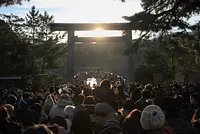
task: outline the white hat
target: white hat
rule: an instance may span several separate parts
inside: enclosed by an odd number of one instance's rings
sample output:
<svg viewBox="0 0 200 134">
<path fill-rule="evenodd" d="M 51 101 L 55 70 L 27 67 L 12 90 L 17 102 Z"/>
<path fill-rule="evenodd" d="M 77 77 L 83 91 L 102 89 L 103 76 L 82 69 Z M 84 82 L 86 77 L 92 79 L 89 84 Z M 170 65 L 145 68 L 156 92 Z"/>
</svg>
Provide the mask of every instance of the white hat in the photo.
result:
<svg viewBox="0 0 200 134">
<path fill-rule="evenodd" d="M 143 129 L 146 130 L 151 130 L 159 128 L 162 128 L 164 125 L 165 120 L 165 116 L 160 107 L 159 107 L 155 105 L 150 105 L 146 107 L 143 111 L 141 115 L 140 121 Z"/>
</svg>

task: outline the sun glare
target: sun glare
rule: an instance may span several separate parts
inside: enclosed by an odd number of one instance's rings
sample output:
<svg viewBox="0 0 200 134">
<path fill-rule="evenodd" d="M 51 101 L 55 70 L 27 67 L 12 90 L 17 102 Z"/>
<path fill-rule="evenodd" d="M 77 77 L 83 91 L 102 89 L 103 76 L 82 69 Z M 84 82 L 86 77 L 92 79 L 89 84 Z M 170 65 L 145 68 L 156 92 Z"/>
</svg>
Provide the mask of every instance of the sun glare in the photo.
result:
<svg viewBox="0 0 200 134">
<path fill-rule="evenodd" d="M 88 31 L 76 31 L 75 34 L 76 35 L 80 37 L 100 37 L 98 38 L 103 37 L 110 37 L 117 36 L 121 37 L 122 36 L 122 32 L 117 30 L 105 30 L 102 28 L 96 28 L 96 29 Z"/>
<path fill-rule="evenodd" d="M 95 37 L 105 37 L 107 33 L 106 32 L 104 29 L 100 28 L 96 28 L 96 29 L 92 31 L 92 35 Z"/>
</svg>

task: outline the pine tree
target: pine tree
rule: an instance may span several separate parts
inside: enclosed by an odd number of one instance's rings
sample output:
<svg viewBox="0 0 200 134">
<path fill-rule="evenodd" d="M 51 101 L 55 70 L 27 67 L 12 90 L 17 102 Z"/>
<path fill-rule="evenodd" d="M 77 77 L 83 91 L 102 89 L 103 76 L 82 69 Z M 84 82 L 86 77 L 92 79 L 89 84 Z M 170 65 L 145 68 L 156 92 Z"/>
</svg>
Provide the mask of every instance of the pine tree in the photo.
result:
<svg viewBox="0 0 200 134">
<path fill-rule="evenodd" d="M 13 32 L 17 33 L 17 35 L 22 39 L 23 37 L 24 39 L 26 35 L 24 21 L 25 23 L 25 19 L 11 13 L 10 15 L 2 14 L 0 14 L 0 18 L 5 21 L 5 22 L 9 24 L 10 28 L 14 31 Z"/>
<path fill-rule="evenodd" d="M 31 74 L 33 71 L 34 66 L 30 66 L 31 60 L 30 56 L 29 55 L 29 46 L 30 44 L 25 40 L 21 38 L 20 37 L 19 33 L 14 32 L 11 26 L 3 20 L 0 20 L 0 62 L 0 75 L 20 75 Z"/>
<path fill-rule="evenodd" d="M 51 17 L 45 10 L 44 14 L 40 14 L 39 17 L 39 26 L 38 39 L 39 37 L 42 41 L 46 41 L 50 39 L 51 38 L 55 37 L 55 34 L 52 32 L 51 32 L 49 24 L 54 22 L 52 14 Z"/>
<path fill-rule="evenodd" d="M 41 42 L 41 46 L 40 44 L 38 51 L 39 49 L 41 60 L 41 73 L 42 73 L 50 71 L 50 72 L 53 71 L 62 66 L 62 59 L 64 58 L 66 51 L 66 44 L 59 43 L 60 35 L 62 35 L 61 38 L 63 35 L 59 33 L 55 33 L 50 30 L 50 23 L 53 23 L 54 21 L 54 17 L 50 15 L 45 11 L 44 13 L 39 15 L 39 25 L 38 40 L 42 41 Z"/>
<path fill-rule="evenodd" d="M 39 30 L 38 27 L 39 29 L 39 10 L 36 10 L 35 6 L 33 5 L 31 9 L 28 14 L 27 14 L 25 18 L 26 22 L 27 34 L 30 39 L 31 43 L 34 45 L 36 45 L 37 41 L 36 43 L 36 37 Z"/>
<path fill-rule="evenodd" d="M 0 7 L 3 6 L 9 6 L 17 4 L 21 5 L 22 4 L 22 0 L 1 0 L 0 3 Z M 23 0 L 26 1 L 31 1 L 29 0 Z"/>
</svg>

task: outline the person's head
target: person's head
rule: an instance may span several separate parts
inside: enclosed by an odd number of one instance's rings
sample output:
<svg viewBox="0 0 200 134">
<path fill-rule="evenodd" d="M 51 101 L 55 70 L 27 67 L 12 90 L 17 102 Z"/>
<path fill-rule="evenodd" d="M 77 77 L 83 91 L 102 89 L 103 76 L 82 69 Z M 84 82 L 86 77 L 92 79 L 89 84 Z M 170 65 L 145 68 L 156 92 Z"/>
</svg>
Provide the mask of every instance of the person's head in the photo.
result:
<svg viewBox="0 0 200 134">
<path fill-rule="evenodd" d="M 26 93 L 23 93 L 22 98 L 23 96 L 23 100 L 25 100 L 29 99 L 30 95 L 28 92 L 24 92 Z"/>
<path fill-rule="evenodd" d="M 94 110 L 94 114 L 97 116 L 103 116 L 101 117 L 108 116 L 110 112 L 112 112 L 113 109 L 112 108 L 109 104 L 105 103 L 97 103 L 95 106 Z"/>
<path fill-rule="evenodd" d="M 161 100 L 159 105 L 161 109 L 162 109 L 165 114 L 166 118 L 177 118 L 178 116 L 179 106 L 180 108 L 178 101 L 177 101 L 172 97 L 163 97 Z"/>
<path fill-rule="evenodd" d="M 132 100 L 126 100 L 123 106 L 124 111 L 125 110 L 132 111 L 135 107 L 134 101 Z"/>
<path fill-rule="evenodd" d="M 164 126 L 165 118 L 165 116 L 160 107 L 155 105 L 150 105 L 146 107 L 142 112 L 140 120 L 141 125 L 143 129 L 147 131 L 149 130 L 153 130 L 161 128 Z"/>
<path fill-rule="evenodd" d="M 35 125 L 33 126 L 28 128 L 21 134 L 53 134 L 53 133 L 49 128 L 44 125 Z"/>
<path fill-rule="evenodd" d="M 41 104 L 37 103 L 36 103 L 32 105 L 28 108 L 38 113 L 39 114 L 41 114 L 42 110 L 44 110 L 43 106 Z"/>
<path fill-rule="evenodd" d="M 124 121 L 125 126 L 126 125 L 124 129 L 125 132 L 137 133 L 141 131 L 142 129 L 142 127 L 140 121 L 141 115 L 141 111 L 136 109 L 135 109 L 131 111 L 128 116 L 127 115 Z"/>
<path fill-rule="evenodd" d="M 120 127 L 120 123 L 116 121 L 109 120 L 107 121 L 106 122 L 103 127 L 100 133 L 101 134 L 122 134 L 122 130 L 123 131 Z"/>
<path fill-rule="evenodd" d="M 28 110 L 28 111 L 24 113 L 20 119 L 21 122 L 24 128 L 30 127 L 30 126 L 38 124 L 40 119 L 40 115 L 36 112 L 33 110 Z"/>
<path fill-rule="evenodd" d="M 100 87 L 107 89 L 110 89 L 111 87 L 110 81 L 108 80 L 104 80 L 100 83 Z"/>
<path fill-rule="evenodd" d="M 136 120 L 140 121 L 141 113 L 141 111 L 137 109 L 135 109 L 131 111 L 128 116 L 126 116 L 125 120 Z"/>
<path fill-rule="evenodd" d="M 80 94 L 76 96 L 75 97 L 73 101 L 76 106 L 79 105 L 83 104 L 83 102 L 85 98 L 82 94 Z"/>
<path fill-rule="evenodd" d="M 51 92 L 46 91 L 44 94 L 44 98 L 46 99 L 48 95 L 49 97 L 50 93 Z"/>
<path fill-rule="evenodd" d="M 72 118 L 73 110 L 76 108 L 74 106 L 70 105 L 69 105 L 65 107 L 64 110 L 64 114 L 66 118 L 71 119 Z"/>
<path fill-rule="evenodd" d="M 134 101 L 130 100 L 129 100 L 125 101 L 125 102 L 123 106 L 123 115 L 126 116 L 132 111 L 135 107 Z"/>
<path fill-rule="evenodd" d="M 94 114 L 94 107 L 96 103 L 96 101 L 94 97 L 92 96 L 87 96 L 84 101 L 84 103 L 83 103 L 89 113 L 90 114 Z"/>
<path fill-rule="evenodd" d="M 152 85 L 148 84 L 145 86 L 145 90 L 153 91 L 151 90 L 153 89 Z"/>
<path fill-rule="evenodd" d="M 66 121 L 63 117 L 59 116 L 55 116 L 55 118 L 54 116 L 52 120 L 51 118 L 50 125 L 57 124 L 60 126 L 65 128 L 66 131 L 68 126 L 67 127 L 67 122 Z"/>
<path fill-rule="evenodd" d="M 73 103 L 70 99 L 69 95 L 67 94 L 62 94 L 59 98 L 56 104 L 57 104 L 57 106 L 64 109 L 65 107 L 65 106 L 69 105 L 73 105 Z"/>
<path fill-rule="evenodd" d="M 87 96 L 84 100 L 83 104 L 87 105 L 88 104 L 93 104 L 93 106 L 96 102 L 94 97 L 92 96 Z"/>
<path fill-rule="evenodd" d="M 182 95 L 178 95 L 175 99 L 177 100 L 179 104 L 183 104 L 185 101 L 184 97 Z"/>
<path fill-rule="evenodd" d="M 7 134 L 20 134 L 21 132 L 21 126 L 17 123 L 10 122 L 10 116 L 8 112 L 6 107 L 2 106 L 0 106 L 0 133 Z"/>
<path fill-rule="evenodd" d="M 142 97 L 146 99 L 150 99 L 151 97 L 151 92 L 148 90 L 143 90 L 142 93 Z"/>
<path fill-rule="evenodd" d="M 13 95 L 10 95 L 7 99 L 7 104 L 16 105 L 17 101 L 17 97 Z"/>
<path fill-rule="evenodd" d="M 1 128 L 1 123 L 5 121 L 7 121 L 8 117 L 9 119 L 9 114 L 6 107 L 2 106 L 0 106 L 0 126 Z"/>
<path fill-rule="evenodd" d="M 55 87 L 53 86 L 49 88 L 49 91 L 52 95 L 55 91 Z"/>
<path fill-rule="evenodd" d="M 70 100 L 70 96 L 67 94 L 60 94 L 62 95 L 58 98 L 61 99 L 68 100 L 69 101 Z"/>
<path fill-rule="evenodd" d="M 194 93 L 190 95 L 190 103 L 192 104 L 196 104 L 198 101 L 198 95 L 195 93 Z"/>
<path fill-rule="evenodd" d="M 83 134 L 83 132 L 89 134 L 93 134 L 92 125 L 89 114 L 88 113 L 86 110 L 87 109 L 85 109 L 80 106 L 79 106 L 77 107 L 76 107 L 74 112 L 72 121 L 71 132 L 75 134 Z"/>
<path fill-rule="evenodd" d="M 6 107 L 9 114 L 12 115 L 15 109 L 13 108 L 15 107 L 10 104 L 5 104 L 4 107 Z"/>
</svg>

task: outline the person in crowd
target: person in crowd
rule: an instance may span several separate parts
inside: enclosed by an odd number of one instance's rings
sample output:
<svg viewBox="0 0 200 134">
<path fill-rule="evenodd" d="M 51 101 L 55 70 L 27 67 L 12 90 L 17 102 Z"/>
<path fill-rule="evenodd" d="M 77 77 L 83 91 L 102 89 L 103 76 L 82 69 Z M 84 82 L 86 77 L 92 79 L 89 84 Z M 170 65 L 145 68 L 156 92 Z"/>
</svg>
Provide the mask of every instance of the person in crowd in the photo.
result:
<svg viewBox="0 0 200 134">
<path fill-rule="evenodd" d="M 169 126 L 173 128 L 177 134 L 188 134 L 186 133 L 196 134 L 196 130 L 194 130 L 190 122 L 188 122 L 188 121 L 181 118 L 180 119 L 179 112 L 179 107 L 180 107 L 176 100 L 172 97 L 164 97 L 161 101 L 160 106 L 165 114 L 166 119 L 166 123 L 170 125 Z"/>
<path fill-rule="evenodd" d="M 72 124 L 72 122 L 73 110 L 76 108 L 74 106 L 70 105 L 69 105 L 65 107 L 64 110 L 65 119 L 67 123 L 68 128 L 67 129 L 67 133 L 70 133 L 71 128 Z"/>
<path fill-rule="evenodd" d="M 92 96 L 87 96 L 84 100 L 83 104 L 87 110 L 89 114 L 90 115 L 94 115 L 94 107 L 96 103 L 96 101 L 94 97 Z"/>
<path fill-rule="evenodd" d="M 31 110 L 29 110 L 26 112 L 21 116 L 19 121 L 21 122 L 22 128 L 23 129 L 25 129 L 34 125 L 40 124 L 39 123 L 40 119 L 40 115 L 35 111 L 30 109 Z"/>
<path fill-rule="evenodd" d="M 118 111 L 119 107 L 118 108 L 117 98 L 114 92 L 113 91 L 112 89 L 111 91 L 111 85 L 109 80 L 103 80 L 100 85 L 100 87 L 98 87 L 92 91 L 94 91 L 95 98 L 97 101 L 98 102 L 107 102 L 111 107 L 117 111 Z"/>
<path fill-rule="evenodd" d="M 182 89 L 182 95 L 186 104 L 187 102 L 189 105 L 190 101 L 190 94 L 191 94 L 187 86 L 183 86 Z"/>
<path fill-rule="evenodd" d="M 49 123 L 48 122 L 48 117 L 45 112 L 44 107 L 45 106 L 40 105 L 42 104 L 36 103 L 32 105 L 28 108 L 32 110 L 33 110 L 39 114 L 40 116 L 40 121 L 39 122 L 43 124 Z"/>
<path fill-rule="evenodd" d="M 122 119 L 121 118 L 122 122 L 124 119 L 124 117 L 125 119 L 127 115 L 128 116 L 131 111 L 135 109 L 135 105 L 133 101 L 134 100 L 126 100 L 123 105 L 122 110 L 121 108 L 119 112 L 121 113 Z"/>
<path fill-rule="evenodd" d="M 13 106 L 10 104 L 5 104 L 4 106 L 7 110 L 7 111 L 10 116 L 13 115 L 14 111 L 14 106 Z"/>
<path fill-rule="evenodd" d="M 143 131 L 139 134 L 176 134 L 174 130 L 170 127 L 169 126 L 165 126 L 165 116 L 163 112 L 159 106 L 154 105 L 150 105 L 146 107 L 145 107 L 143 111 L 142 112 L 140 120 L 141 125 L 143 129 Z"/>
<path fill-rule="evenodd" d="M 163 97 L 163 92 L 159 90 L 158 89 L 157 87 L 155 90 L 155 98 L 153 100 L 153 104 L 158 105 L 159 105 L 160 102 Z"/>
<path fill-rule="evenodd" d="M 7 99 L 7 104 L 9 104 L 13 106 L 16 106 L 17 102 L 17 97 L 13 95 L 10 95 Z"/>
<path fill-rule="evenodd" d="M 200 108 L 199 99 L 199 95 L 196 93 L 194 93 L 190 95 L 190 103 L 193 109 L 194 108 L 196 110 Z"/>
<path fill-rule="evenodd" d="M 80 95 L 75 96 L 73 101 L 76 106 L 79 105 L 83 104 L 83 102 L 85 98 L 83 94 L 78 94 Z"/>
<path fill-rule="evenodd" d="M 51 119 L 55 116 L 58 116 L 65 117 L 64 114 L 64 110 L 65 106 L 69 105 L 73 105 L 73 104 L 68 95 L 69 94 L 62 94 L 58 100 L 56 104 L 56 105 L 53 106 L 50 111 L 49 114 L 50 119 Z"/>
<path fill-rule="evenodd" d="M 60 126 L 65 128 L 65 131 L 67 131 L 68 127 L 68 125 L 65 119 L 66 118 L 64 118 L 60 116 L 54 116 L 52 120 L 51 118 L 50 125 L 57 124 Z"/>
<path fill-rule="evenodd" d="M 32 105 L 33 102 L 31 98 L 30 97 L 30 93 L 26 92 L 24 94 L 23 92 L 21 104 L 21 109 L 22 107 L 23 111 L 27 111 L 29 106 Z"/>
<path fill-rule="evenodd" d="M 141 86 L 140 88 L 140 86 L 137 82 L 136 85 L 132 84 L 131 84 L 129 88 L 130 88 L 131 93 L 131 97 L 134 102 L 135 102 L 140 99 L 141 93 L 142 89 L 143 90 Z"/>
<path fill-rule="evenodd" d="M 80 106 L 77 106 L 74 110 L 72 121 L 71 132 L 73 134 L 84 134 L 82 133 L 89 134 L 93 134 L 93 125 L 90 118 L 88 113 L 86 109 L 83 106 L 79 105 Z"/>
<path fill-rule="evenodd" d="M 122 126 L 123 130 L 123 134 L 137 134 L 142 131 L 141 122 L 140 124 L 141 111 L 140 111 L 136 109 L 134 109 L 134 111 L 133 109 L 125 119 L 122 125 L 123 127 Z"/>
<path fill-rule="evenodd" d="M 148 101 L 149 98 L 150 100 L 151 96 L 151 92 L 148 90 L 143 90 L 141 96 L 141 98 L 135 102 L 135 106 L 137 110 L 138 109 L 142 111 L 144 108 L 150 104 Z"/>
<path fill-rule="evenodd" d="M 185 100 L 182 95 L 178 95 L 177 98 L 174 99 L 177 101 L 180 111 L 179 109 L 179 117 L 183 119 L 188 121 L 189 122 L 190 122 L 195 112 L 195 109 L 191 108 L 193 107 L 191 106 L 187 103 L 186 104 Z"/>
<path fill-rule="evenodd" d="M 106 121 L 100 132 L 100 134 L 122 134 L 123 131 L 120 126 L 120 123 L 116 121 L 108 120 L 110 121 Z"/>
<path fill-rule="evenodd" d="M 14 106 L 13 106 L 10 104 L 5 104 L 4 107 L 7 108 L 8 113 L 10 117 L 10 121 L 17 122 L 18 122 L 18 121 L 14 113 L 15 109 Z"/>
<path fill-rule="evenodd" d="M 126 100 L 130 98 L 129 97 L 126 93 L 125 95 L 124 88 L 122 85 L 120 85 L 116 88 L 118 89 L 118 93 L 117 97 L 119 106 L 119 108 L 122 108 L 123 105 Z"/>
<path fill-rule="evenodd" d="M 191 121 L 192 125 L 193 123 L 194 129 L 195 127 L 198 131 L 199 134 L 200 132 L 200 109 L 198 109 L 193 116 L 192 120 Z"/>
<path fill-rule="evenodd" d="M 54 134 L 47 126 L 43 125 L 35 125 L 31 127 L 26 129 L 22 134 Z"/>
<path fill-rule="evenodd" d="M 101 129 L 105 123 L 106 121 L 111 120 L 118 120 L 115 115 L 115 110 L 107 103 L 97 103 L 95 106 L 94 117 L 92 119 L 93 124 L 94 122 L 95 128 L 95 132 L 98 133 L 99 133 Z"/>
<path fill-rule="evenodd" d="M 20 134 L 21 132 L 21 128 L 20 124 L 10 121 L 10 117 L 8 113 L 7 108 L 3 106 L 0 106 L 0 133 L 3 134 Z"/>
<path fill-rule="evenodd" d="M 55 103 L 54 99 L 53 99 L 51 94 L 49 94 L 46 98 L 45 103 L 44 101 L 44 106 L 45 112 L 48 116 L 51 109 L 55 104 Z"/>
</svg>

